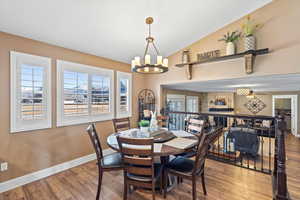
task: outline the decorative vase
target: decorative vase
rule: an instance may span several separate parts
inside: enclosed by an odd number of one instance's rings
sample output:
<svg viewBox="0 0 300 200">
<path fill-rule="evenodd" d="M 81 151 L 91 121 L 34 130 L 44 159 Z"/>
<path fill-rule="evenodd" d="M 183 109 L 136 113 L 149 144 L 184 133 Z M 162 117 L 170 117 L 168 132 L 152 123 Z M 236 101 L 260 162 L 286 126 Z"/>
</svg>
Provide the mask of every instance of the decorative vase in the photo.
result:
<svg viewBox="0 0 300 200">
<path fill-rule="evenodd" d="M 254 50 L 256 49 L 256 38 L 252 35 L 248 36 L 246 36 L 244 40 L 244 45 L 245 51 Z"/>
<path fill-rule="evenodd" d="M 226 55 L 234 55 L 235 53 L 235 44 L 232 42 L 228 42 L 226 48 Z"/>
<path fill-rule="evenodd" d="M 149 127 L 140 127 L 140 131 L 144 133 L 149 132 Z"/>
<path fill-rule="evenodd" d="M 186 63 L 190 62 L 190 54 L 189 50 L 184 50 L 182 53 L 182 63 Z"/>
</svg>

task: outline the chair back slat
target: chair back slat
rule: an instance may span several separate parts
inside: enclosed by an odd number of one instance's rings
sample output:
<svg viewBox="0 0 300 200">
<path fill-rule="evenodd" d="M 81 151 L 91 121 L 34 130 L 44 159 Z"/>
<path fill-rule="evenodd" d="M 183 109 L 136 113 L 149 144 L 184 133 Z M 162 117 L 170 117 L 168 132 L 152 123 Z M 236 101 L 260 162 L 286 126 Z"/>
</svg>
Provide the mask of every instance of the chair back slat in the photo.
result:
<svg viewBox="0 0 300 200">
<path fill-rule="evenodd" d="M 152 174 L 152 168 L 150 167 L 140 167 L 130 166 L 126 166 L 125 169 L 128 173 L 138 175 L 147 176 L 151 176 Z"/>
<path fill-rule="evenodd" d="M 119 145 L 120 151 L 122 155 L 122 161 L 124 166 L 124 170 L 126 175 L 129 180 L 132 175 L 136 176 L 154 178 L 154 139 L 152 138 L 140 139 L 132 138 L 117 136 L 117 140 Z"/>
<path fill-rule="evenodd" d="M 103 153 L 100 141 L 96 130 L 95 125 L 94 123 L 93 123 L 88 126 L 87 131 L 89 135 L 91 142 L 93 145 L 94 149 L 96 153 L 98 163 L 101 163 L 101 161 L 103 157 Z"/>
<path fill-rule="evenodd" d="M 204 129 L 205 123 L 205 122 L 206 121 L 197 119 L 189 118 L 187 122 L 186 131 L 188 132 L 196 135 L 199 136 L 201 135 Z"/>
<path fill-rule="evenodd" d="M 189 121 L 190 124 L 196 124 L 200 126 L 203 126 L 205 122 L 204 120 L 195 119 L 191 118 Z"/>
<path fill-rule="evenodd" d="M 115 132 L 119 132 L 121 131 L 130 129 L 130 119 L 128 118 L 121 118 L 119 119 L 113 119 L 113 123 Z"/>
<path fill-rule="evenodd" d="M 137 145 L 141 145 L 145 146 L 146 145 L 150 147 L 153 143 L 153 139 L 145 138 L 134 138 L 124 137 L 120 137 L 118 138 L 121 143 L 126 144 Z"/>
<path fill-rule="evenodd" d="M 188 125 L 188 131 L 191 132 L 195 131 L 196 132 L 201 133 L 202 131 L 203 126 L 202 128 L 202 126 Z"/>
<path fill-rule="evenodd" d="M 138 157 L 132 158 L 128 156 L 124 156 L 123 161 L 124 159 L 124 162 L 129 164 L 136 165 L 149 165 L 149 167 L 152 163 L 152 162 L 151 158 Z"/>
<path fill-rule="evenodd" d="M 125 147 L 123 144 L 122 151 L 125 155 L 131 155 L 131 156 L 135 155 L 150 156 L 152 154 L 152 150 L 150 149 L 137 149 L 133 147 Z"/>
</svg>

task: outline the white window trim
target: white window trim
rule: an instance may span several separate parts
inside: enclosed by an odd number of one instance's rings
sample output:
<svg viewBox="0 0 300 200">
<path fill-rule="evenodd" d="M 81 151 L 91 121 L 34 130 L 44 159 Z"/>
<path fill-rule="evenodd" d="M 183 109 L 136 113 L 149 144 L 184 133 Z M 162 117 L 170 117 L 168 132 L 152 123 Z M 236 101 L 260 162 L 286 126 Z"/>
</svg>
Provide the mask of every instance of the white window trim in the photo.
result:
<svg viewBox="0 0 300 200">
<path fill-rule="evenodd" d="M 132 74 L 130 73 L 123 72 L 117 71 L 117 76 L 116 99 L 117 97 L 116 104 L 116 118 L 120 118 L 131 117 L 132 115 Z M 129 84 L 128 89 L 128 111 L 124 112 L 120 111 L 120 83 L 119 85 L 120 79 L 127 79 Z"/>
<path fill-rule="evenodd" d="M 11 70 L 10 75 L 11 76 L 10 95 L 11 100 L 10 107 L 10 119 L 11 117 L 10 126 L 10 132 L 12 133 L 26 131 L 42 129 L 50 128 L 52 127 L 51 108 L 52 101 L 51 100 L 52 96 L 51 95 L 51 59 L 47 57 L 44 57 L 23 53 L 16 52 L 11 50 L 10 55 L 10 66 Z M 17 78 L 18 63 L 26 63 L 44 67 L 46 71 L 46 78 L 44 87 L 46 95 L 46 99 L 45 99 L 47 107 L 46 114 L 46 119 L 42 120 L 18 120 L 17 112 L 19 113 L 17 98 L 18 87 Z"/>
<path fill-rule="evenodd" d="M 114 118 L 114 71 L 112 70 L 82 64 L 65 61 L 61 60 L 57 60 L 57 125 L 58 127 L 78 124 L 82 124 L 92 122 L 110 120 Z M 108 76 L 111 78 L 110 85 L 110 103 L 109 101 L 110 112 L 105 114 L 94 115 L 84 116 L 65 117 L 63 109 L 64 105 L 64 83 L 63 74 L 64 70 L 67 70 L 92 74 L 96 74 Z"/>
</svg>

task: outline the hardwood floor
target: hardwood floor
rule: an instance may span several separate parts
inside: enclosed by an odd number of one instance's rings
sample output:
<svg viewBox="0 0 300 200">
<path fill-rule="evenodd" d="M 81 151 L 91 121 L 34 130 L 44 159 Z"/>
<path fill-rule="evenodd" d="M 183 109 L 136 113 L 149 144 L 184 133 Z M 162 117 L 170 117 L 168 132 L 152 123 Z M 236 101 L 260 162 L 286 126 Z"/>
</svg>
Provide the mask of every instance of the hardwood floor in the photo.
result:
<svg viewBox="0 0 300 200">
<path fill-rule="evenodd" d="M 208 195 L 204 196 L 202 192 L 201 179 L 199 178 L 197 184 L 198 199 L 213 200 L 272 200 L 271 176 L 245 169 L 210 160 L 207 160 L 206 167 L 206 183 Z M 85 164 L 55 175 L 10 191 L 0 194 L 0 200 L 75 200 L 94 200 L 96 195 L 97 179 L 97 167 L 95 161 Z M 292 136 L 288 136 L 286 144 L 287 150 L 287 156 L 288 188 L 293 200 L 300 199 L 300 139 L 297 139 Z M 100 200 L 121 200 L 123 193 L 123 176 L 121 172 L 110 172 L 104 174 L 101 196 Z M 191 199 L 191 183 L 186 180 L 180 185 L 175 187 L 173 191 L 168 194 L 167 200 L 186 200 Z M 138 191 L 129 195 L 128 199 L 137 200 L 151 199 L 151 194 L 142 191 Z M 157 195 L 157 199 L 163 199 L 161 195 Z"/>
</svg>

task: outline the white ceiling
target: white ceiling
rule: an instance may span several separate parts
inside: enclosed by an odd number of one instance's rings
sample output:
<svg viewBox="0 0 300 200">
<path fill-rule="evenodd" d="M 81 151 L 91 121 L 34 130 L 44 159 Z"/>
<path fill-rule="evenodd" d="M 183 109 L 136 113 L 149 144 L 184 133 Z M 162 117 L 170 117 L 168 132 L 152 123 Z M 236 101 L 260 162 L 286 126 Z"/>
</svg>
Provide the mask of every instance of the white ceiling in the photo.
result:
<svg viewBox="0 0 300 200">
<path fill-rule="evenodd" d="M 154 16 L 154 21 L 152 31 L 162 55 L 167 56 L 177 51 L 224 26 L 255 10 L 272 1 L 272 0 L 192 0 L 185 1 L 180 0 L 0 0 L 0 31 L 6 32 L 22 36 L 91 54 L 105 57 L 129 63 L 134 56 L 143 54 L 147 29 L 144 20 L 147 16 Z"/>
<path fill-rule="evenodd" d="M 291 91 L 300 91 L 300 74 L 288 74 L 286 75 L 275 75 L 261 76 L 241 78 L 234 79 L 216 80 L 212 81 L 190 82 L 177 84 L 163 85 L 163 87 L 171 89 L 184 90 L 199 92 L 234 92 L 236 88 L 246 87 L 251 89 L 255 92 L 268 92 Z"/>
</svg>

